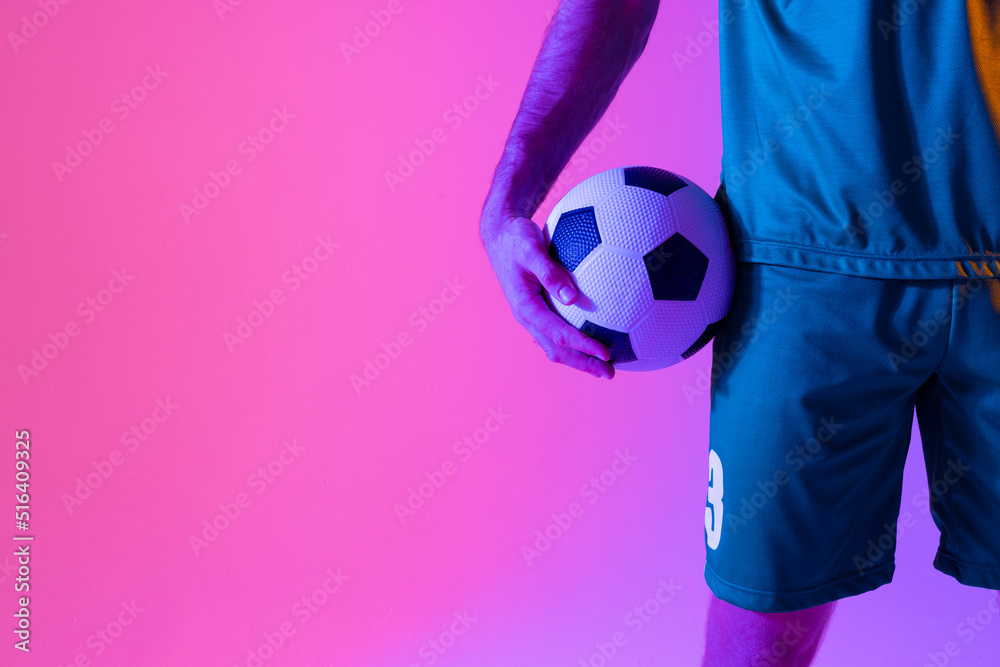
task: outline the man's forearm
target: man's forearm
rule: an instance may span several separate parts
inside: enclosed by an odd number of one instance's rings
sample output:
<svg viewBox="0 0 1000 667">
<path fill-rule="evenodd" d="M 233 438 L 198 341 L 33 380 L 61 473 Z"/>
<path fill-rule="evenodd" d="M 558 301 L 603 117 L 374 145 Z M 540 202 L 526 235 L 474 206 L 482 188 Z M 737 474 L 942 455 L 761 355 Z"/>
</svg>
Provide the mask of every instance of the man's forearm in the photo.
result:
<svg viewBox="0 0 1000 667">
<path fill-rule="evenodd" d="M 656 11 L 657 3 L 645 0 L 563 0 L 551 24 L 536 62 L 495 174 L 484 209 L 531 217 L 573 154 L 606 111 L 624 78 L 644 48 Z"/>
</svg>

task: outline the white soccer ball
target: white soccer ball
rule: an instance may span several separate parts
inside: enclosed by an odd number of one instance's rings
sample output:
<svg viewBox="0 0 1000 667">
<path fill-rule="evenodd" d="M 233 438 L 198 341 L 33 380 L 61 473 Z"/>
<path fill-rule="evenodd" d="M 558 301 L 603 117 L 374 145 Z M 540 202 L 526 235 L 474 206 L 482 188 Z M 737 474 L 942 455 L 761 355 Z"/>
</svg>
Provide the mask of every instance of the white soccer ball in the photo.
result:
<svg viewBox="0 0 1000 667">
<path fill-rule="evenodd" d="M 554 207 L 543 229 L 550 256 L 574 274 L 580 294 L 574 305 L 564 305 L 548 296 L 547 301 L 568 323 L 609 346 L 616 370 L 648 371 L 667 367 L 693 355 L 711 340 L 730 307 L 735 283 L 735 262 L 724 217 L 712 197 L 692 181 L 668 171 L 648 166 L 631 166 L 607 170 L 588 178 L 571 189 Z"/>
</svg>

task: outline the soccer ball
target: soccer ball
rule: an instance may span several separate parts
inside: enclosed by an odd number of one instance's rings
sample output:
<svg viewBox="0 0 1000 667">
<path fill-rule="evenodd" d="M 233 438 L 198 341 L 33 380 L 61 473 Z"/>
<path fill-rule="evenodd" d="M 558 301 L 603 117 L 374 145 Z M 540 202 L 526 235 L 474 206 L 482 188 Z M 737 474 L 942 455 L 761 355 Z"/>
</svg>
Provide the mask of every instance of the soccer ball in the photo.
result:
<svg viewBox="0 0 1000 667">
<path fill-rule="evenodd" d="M 668 171 L 648 166 L 631 166 L 603 171 L 574 186 L 557 204 L 548 218 L 543 232 L 550 256 L 574 275 L 580 293 L 574 305 L 565 305 L 545 294 L 549 305 L 573 326 L 608 346 L 617 370 L 650 371 L 670 366 L 695 354 L 712 339 L 731 304 L 735 280 L 735 261 L 723 215 L 711 196 L 692 181 Z"/>
</svg>

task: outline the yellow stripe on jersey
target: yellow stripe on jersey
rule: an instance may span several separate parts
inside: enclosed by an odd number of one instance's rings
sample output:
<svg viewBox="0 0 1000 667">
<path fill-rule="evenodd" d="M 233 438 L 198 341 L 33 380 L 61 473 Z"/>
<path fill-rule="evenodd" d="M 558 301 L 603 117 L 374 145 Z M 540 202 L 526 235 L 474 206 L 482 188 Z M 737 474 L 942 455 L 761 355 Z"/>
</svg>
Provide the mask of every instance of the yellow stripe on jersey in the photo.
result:
<svg viewBox="0 0 1000 667">
<path fill-rule="evenodd" d="M 992 272 L 987 262 L 976 262 L 972 260 L 965 260 L 966 264 L 971 268 L 971 272 L 967 272 L 960 261 L 954 261 L 959 277 L 968 278 L 973 276 L 990 278 L 983 281 L 989 289 L 991 305 L 995 312 L 1000 313 L 1000 277 L 1000 260 L 992 260 L 997 272 Z M 973 250 L 963 235 L 962 239 L 971 254 Z M 962 285 L 961 290 L 963 296 L 968 292 L 967 285 Z"/>
<path fill-rule="evenodd" d="M 971 46 L 981 88 L 992 117 L 994 129 L 1000 142 L 1000 0 L 967 0 L 967 12 L 969 25 Z"/>
</svg>

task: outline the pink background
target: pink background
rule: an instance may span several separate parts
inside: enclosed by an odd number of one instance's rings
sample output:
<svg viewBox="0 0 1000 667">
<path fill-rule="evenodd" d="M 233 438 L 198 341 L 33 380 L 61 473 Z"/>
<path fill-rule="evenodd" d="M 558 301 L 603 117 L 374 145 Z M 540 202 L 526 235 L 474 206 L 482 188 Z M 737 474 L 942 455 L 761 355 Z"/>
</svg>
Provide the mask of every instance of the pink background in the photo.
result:
<svg viewBox="0 0 1000 667">
<path fill-rule="evenodd" d="M 262 651 L 265 665 L 429 665 L 430 642 L 445 633 L 434 663 L 448 666 L 583 665 L 619 631 L 629 639 L 608 665 L 697 665 L 709 592 L 703 579 L 709 395 L 684 395 L 710 367 L 710 346 L 678 367 L 604 381 L 550 363 L 513 319 L 478 240 L 478 213 L 555 2 L 437 3 L 402 0 L 400 13 L 348 61 L 341 48 L 388 2 L 242 2 L 221 15 L 214 3 L 41 2 L 57 12 L 28 39 L 9 41 L 41 5 L 15 0 L 0 8 L 4 111 L 0 248 L 3 323 L 0 471 L 4 543 L 0 556 L 1 664 L 80 665 L 250 665 L 268 635 L 280 648 Z M 646 51 L 605 116 L 618 123 L 567 168 L 569 185 L 614 165 L 649 164 L 681 172 L 715 194 L 721 157 L 718 44 L 702 23 L 718 16 L 716 3 L 664 3 Z M 900 538 L 894 584 L 841 603 L 816 665 L 922 665 L 953 640 L 961 649 L 950 665 L 993 664 L 1000 647 L 1000 621 L 965 641 L 955 627 L 987 606 L 990 591 L 963 587 L 930 566 L 938 536 L 931 517 L 911 500 L 925 485 L 915 432 L 901 505 L 916 521 Z M 14 446 L 19 429 L 31 431 L 31 655 L 13 649 Z M 575 501 L 582 514 L 529 565 L 521 550 Z M 61 181 L 52 166 L 104 120 L 114 127 Z M 386 175 L 437 128 L 444 141 L 402 182 L 389 186 Z M 180 210 L 232 160 L 239 172 L 188 222 Z M 614 462 L 619 449 L 636 459 L 603 494 L 583 495 L 581 487 Z M 625 615 L 655 596 L 662 580 L 680 587 L 637 633 Z M 224 338 L 276 289 L 281 302 L 238 344 Z M 401 521 L 393 507 L 429 477 L 445 481 L 421 507 Z M 239 146 L 272 121 L 275 107 L 293 116 L 254 157 Z M 496 82 L 459 124 L 445 111 L 476 92 L 480 77 Z M 351 385 L 383 348 L 398 352 L 367 386 Z M 700 35 L 706 48 L 681 70 L 672 57 Z M 215 519 L 225 529 L 196 553 L 189 540 Z M 124 119 L 118 102 L 145 79 L 149 87 Z M 53 357 L 36 375 L 20 376 L 43 347 Z M 492 408 L 510 416 L 492 433 L 482 432 Z M 464 435 L 485 440 L 478 451 L 452 448 Z M 437 302 L 448 280 L 460 284 L 452 303 Z M 66 504 L 91 472 L 90 496 Z M 556 200 L 550 198 L 535 217 L 541 223 Z M 314 255 L 320 237 L 337 248 Z M 121 435 L 145 427 L 144 442 Z M 102 298 L 101 312 L 78 306 Z M 73 321 L 77 336 L 58 336 Z M 114 271 L 132 276 L 123 289 Z"/>
</svg>

